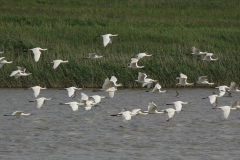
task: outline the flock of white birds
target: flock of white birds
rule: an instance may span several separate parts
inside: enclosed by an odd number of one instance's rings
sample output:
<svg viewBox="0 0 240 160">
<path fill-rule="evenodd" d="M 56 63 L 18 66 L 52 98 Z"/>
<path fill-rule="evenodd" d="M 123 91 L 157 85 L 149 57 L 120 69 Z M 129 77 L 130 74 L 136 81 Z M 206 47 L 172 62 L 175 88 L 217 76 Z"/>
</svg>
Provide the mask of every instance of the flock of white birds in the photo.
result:
<svg viewBox="0 0 240 160">
<path fill-rule="evenodd" d="M 148 110 L 142 112 L 141 109 L 133 109 L 132 111 L 128 111 L 124 108 L 118 113 L 110 116 L 122 116 L 124 122 L 128 122 L 132 116 L 154 114 L 160 114 L 165 113 L 166 117 L 166 121 L 171 120 L 176 112 L 179 113 L 182 109 L 182 104 L 188 104 L 188 102 L 177 101 L 166 105 L 174 105 L 175 109 L 173 108 L 169 108 L 161 111 L 157 111 L 157 105 L 152 102 L 150 102 L 148 106 Z M 223 118 L 227 119 L 230 113 L 230 110 L 235 110 L 240 109 L 239 102 L 237 101 L 232 101 L 230 106 L 224 106 L 218 107 L 218 97 L 223 97 L 227 91 L 230 98 L 232 92 L 240 92 L 236 83 L 231 81 L 230 87 L 226 86 L 218 86 L 219 90 L 219 95 L 214 93 L 206 98 L 210 98 L 210 103 L 213 107 L 213 109 L 221 109 L 223 114 Z M 92 106 L 96 106 L 100 103 L 102 98 L 106 98 L 105 96 L 101 96 L 97 95 L 89 96 L 81 92 L 81 98 L 79 102 L 73 101 L 75 102 L 60 103 L 60 105 L 70 105 L 73 111 L 77 111 L 79 106 L 83 107 L 87 110 L 91 110 Z M 143 87 L 147 86 L 148 90 L 145 92 L 160 93 L 165 93 L 167 90 L 161 90 L 161 85 L 156 82 L 155 87 L 151 90 L 151 86 L 157 81 L 147 77 L 146 73 L 138 72 L 138 79 L 134 81 L 142 84 L 142 88 Z M 117 79 L 114 75 L 110 79 L 106 78 L 101 90 L 95 90 L 92 92 L 101 91 L 109 93 L 109 97 L 113 99 L 115 91 L 117 91 L 117 87 L 123 86 L 121 83 L 117 85 Z M 203 76 L 199 77 L 197 82 L 193 83 L 187 83 L 187 76 L 180 72 L 180 77 L 176 78 L 180 81 L 175 85 L 184 86 L 188 86 L 196 84 L 205 85 L 212 85 L 215 83 L 209 83 L 207 80 L 207 76 Z M 37 102 L 37 108 L 41 108 L 45 102 L 53 98 L 44 98 L 46 97 L 37 98 L 39 95 L 41 89 L 46 89 L 39 86 L 35 86 L 28 89 L 32 89 L 36 98 L 34 101 L 28 101 L 31 102 Z M 139 68 L 144 68 L 144 66 L 138 66 L 138 61 L 143 58 L 153 56 L 146 53 L 139 53 L 135 58 L 131 58 L 131 63 L 126 68 L 138 69 Z M 192 46 L 193 55 L 206 55 L 202 60 L 207 61 L 215 61 L 219 59 L 212 59 L 213 53 L 203 52 L 196 48 Z M 18 66 L 18 70 L 14 71 L 10 74 L 10 77 L 15 77 L 16 79 L 22 76 L 28 76 L 33 73 L 25 73 L 26 68 Z M 106 34 L 101 36 L 103 39 L 103 43 L 104 47 L 113 42 L 113 37 L 118 35 Z M 43 49 L 38 47 L 36 48 L 30 49 L 34 54 L 35 63 L 40 59 L 41 51 L 45 51 L 48 49 Z M 82 90 L 82 88 L 71 87 L 65 88 L 68 93 L 68 97 L 75 98 L 76 90 Z M 23 115 L 28 116 L 33 114 L 30 113 L 25 113 L 22 111 L 15 111 L 14 113 L 4 116 L 18 116 Z M 54 70 L 62 63 L 67 63 L 68 61 L 59 60 L 53 60 L 53 68 Z M 89 57 L 83 58 L 84 59 L 96 59 L 101 58 L 104 56 L 99 56 L 94 53 L 89 53 Z M 11 63 L 13 61 L 7 62 L 5 59 L 5 57 L 0 57 L 0 69 L 4 64 Z M 176 90 L 176 95 L 175 97 L 179 98 L 179 94 Z M 5 52 L 0 52 L 1 55 Z M 89 100 L 90 97 L 93 100 Z"/>
</svg>

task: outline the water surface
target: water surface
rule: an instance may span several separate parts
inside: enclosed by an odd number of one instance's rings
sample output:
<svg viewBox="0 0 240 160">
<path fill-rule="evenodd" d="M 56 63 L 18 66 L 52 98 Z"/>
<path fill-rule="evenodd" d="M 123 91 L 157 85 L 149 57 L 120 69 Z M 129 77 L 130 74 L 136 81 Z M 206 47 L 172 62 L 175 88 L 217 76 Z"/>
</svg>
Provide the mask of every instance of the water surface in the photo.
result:
<svg viewBox="0 0 240 160">
<path fill-rule="evenodd" d="M 29 100 L 34 100 L 33 91 L 20 89 L 0 89 L 1 104 L 0 129 L 0 159 L 27 159 L 31 160 L 40 159 L 126 159 L 151 159 L 155 160 L 162 159 L 222 159 L 235 160 L 240 159 L 240 140 L 239 136 L 240 130 L 240 111 L 231 111 L 229 118 L 226 121 L 221 119 L 221 110 L 213 110 L 208 99 L 201 98 L 211 95 L 213 90 L 218 93 L 217 89 L 185 89 L 177 89 L 180 94 L 180 98 L 175 97 L 175 89 L 167 89 L 169 92 L 158 94 L 145 92 L 145 89 L 119 89 L 115 94 L 114 98 L 109 98 L 103 99 L 100 105 L 87 112 L 83 107 L 74 113 L 70 106 L 58 104 L 79 100 L 81 91 L 90 96 L 96 94 L 108 97 L 108 94 L 101 92 L 94 92 L 90 89 L 85 89 L 77 92 L 76 98 L 72 99 L 67 97 L 67 91 L 54 89 L 41 90 L 40 97 L 53 98 L 53 100 L 47 102 L 41 109 L 37 109 L 35 102 L 30 103 Z M 189 102 L 189 104 L 183 106 L 183 111 L 175 114 L 172 120 L 166 122 L 164 114 L 156 114 L 132 117 L 129 123 L 124 123 L 121 117 L 112 117 L 109 115 L 117 113 L 123 108 L 130 110 L 139 108 L 143 110 L 147 110 L 148 103 L 153 102 L 158 105 L 158 110 L 164 109 L 175 106 L 165 105 L 178 100 Z M 218 102 L 219 106 L 229 105 L 232 100 L 239 100 L 240 93 L 233 93 L 231 98 L 227 97 L 219 98 Z M 2 116 L 5 114 L 10 114 L 17 110 L 21 110 L 36 114 L 31 116 Z"/>
</svg>

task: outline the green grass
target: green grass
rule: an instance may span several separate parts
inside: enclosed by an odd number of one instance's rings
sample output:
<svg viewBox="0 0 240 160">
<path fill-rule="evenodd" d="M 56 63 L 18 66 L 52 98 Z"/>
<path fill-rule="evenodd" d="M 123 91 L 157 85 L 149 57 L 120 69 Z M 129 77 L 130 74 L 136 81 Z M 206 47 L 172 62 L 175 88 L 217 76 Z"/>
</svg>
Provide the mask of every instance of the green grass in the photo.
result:
<svg viewBox="0 0 240 160">
<path fill-rule="evenodd" d="M 214 82 L 218 85 L 229 85 L 232 80 L 239 84 L 240 74 L 239 66 L 240 34 L 240 2 L 236 0 L 225 1 L 221 0 L 132 0 L 127 1 L 113 0 L 97 1 L 99 0 L 88 0 L 84 1 L 74 0 L 65 1 L 49 0 L 38 0 L 4 1 L 0 0 L 0 50 L 5 52 L 2 56 L 15 63 L 4 65 L 0 70 L 1 82 L 0 87 L 26 87 L 37 85 L 52 87 L 68 87 L 73 85 L 83 87 L 101 87 L 105 78 L 115 75 L 118 79 L 118 83 L 122 83 L 128 87 L 139 87 L 140 85 L 133 81 L 137 79 L 139 71 L 147 74 L 149 78 L 157 79 L 163 87 L 174 87 L 177 82 L 176 78 L 181 73 L 188 75 L 188 82 L 196 82 L 196 78 L 200 76 L 207 75 L 210 82 Z M 215 62 L 205 62 L 197 60 L 197 56 L 190 56 L 192 45 L 202 50 L 214 53 L 214 58 L 220 58 Z M 147 52 L 154 55 L 153 57 L 148 57 L 139 61 L 139 65 L 145 66 L 145 68 L 136 70 L 123 68 L 130 62 L 131 57 L 142 52 Z M 23 66 L 27 68 L 27 72 L 33 73 L 33 75 L 26 77 L 20 77 L 19 79 L 9 78 L 10 73 L 18 68 L 15 66 Z M 114 42 L 106 47 L 103 47 L 102 38 L 97 36 L 109 33 L 120 35 L 114 38 Z M 43 51 L 39 61 L 35 62 L 32 53 L 28 50 L 35 47 L 48 48 L 48 51 Z M 55 70 L 52 69 L 52 65 L 46 63 L 56 59 L 69 60 L 69 63 L 62 64 Z M 90 52 L 95 52 L 99 55 L 103 55 L 105 58 L 94 60 L 86 60 L 82 61 L 82 58 L 87 57 Z"/>
</svg>

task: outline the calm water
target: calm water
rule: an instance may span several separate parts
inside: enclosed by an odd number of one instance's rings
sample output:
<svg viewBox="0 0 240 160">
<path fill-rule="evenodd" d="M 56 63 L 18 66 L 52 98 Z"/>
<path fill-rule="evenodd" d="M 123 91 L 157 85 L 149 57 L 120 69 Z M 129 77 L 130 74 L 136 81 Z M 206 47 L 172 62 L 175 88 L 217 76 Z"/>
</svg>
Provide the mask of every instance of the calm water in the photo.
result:
<svg viewBox="0 0 240 160">
<path fill-rule="evenodd" d="M 177 89 L 181 96 L 178 100 L 175 96 L 175 89 L 168 89 L 168 92 L 160 94 L 149 93 L 142 89 L 123 89 L 116 92 L 114 98 L 107 98 L 102 100 L 101 106 L 94 107 L 89 112 L 82 108 L 75 112 L 68 105 L 57 105 L 60 103 L 76 101 L 80 98 L 80 93 L 83 92 L 89 96 L 96 94 L 108 96 L 109 95 L 101 92 L 93 92 L 90 89 L 78 91 L 75 99 L 67 98 L 67 91 L 54 89 L 41 90 L 40 97 L 53 98 L 53 101 L 47 101 L 45 105 L 41 109 L 37 109 L 35 101 L 31 103 L 27 102 L 34 99 L 32 90 L 14 89 L 0 89 L 1 122 L 0 129 L 0 159 L 27 159 L 31 160 L 40 159 L 90 159 L 94 160 L 101 159 L 132 159 L 150 160 L 169 159 L 207 159 L 240 160 L 240 140 L 239 136 L 240 130 L 240 111 L 231 111 L 229 118 L 225 121 L 221 119 L 221 110 L 212 110 L 208 99 L 201 99 L 204 97 L 212 94 L 212 90 L 218 93 L 218 89 Z M 133 117 L 129 123 L 124 123 L 121 117 L 112 117 L 109 115 L 117 113 L 123 108 L 132 109 L 139 108 L 143 110 L 147 110 L 148 103 L 153 101 L 158 106 L 158 110 L 169 108 L 166 104 L 177 100 L 186 101 L 190 103 L 183 106 L 183 111 L 175 114 L 171 121 L 165 122 L 165 114 L 157 114 Z M 239 100 L 240 93 L 233 93 L 231 98 L 227 97 L 219 98 L 219 106 L 229 105 L 232 100 Z M 1 116 L 5 114 L 9 114 L 17 110 L 22 110 L 26 113 L 30 112 L 37 115 L 16 117 L 17 116 Z"/>
</svg>

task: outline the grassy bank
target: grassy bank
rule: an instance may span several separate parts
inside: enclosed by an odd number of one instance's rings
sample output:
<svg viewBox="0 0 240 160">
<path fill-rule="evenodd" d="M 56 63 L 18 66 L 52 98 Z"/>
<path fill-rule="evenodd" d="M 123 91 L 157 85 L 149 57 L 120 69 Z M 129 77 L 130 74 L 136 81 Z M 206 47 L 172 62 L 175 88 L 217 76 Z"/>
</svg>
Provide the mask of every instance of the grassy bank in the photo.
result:
<svg viewBox="0 0 240 160">
<path fill-rule="evenodd" d="M 188 75 L 188 82 L 196 82 L 197 77 L 207 75 L 210 82 L 214 82 L 218 85 L 223 84 L 229 85 L 232 80 L 239 84 L 240 74 L 239 66 L 240 34 L 240 2 L 236 0 L 225 1 L 223 0 L 204 0 L 200 1 L 196 0 L 174 0 L 170 1 L 164 0 L 148 0 L 117 1 L 107 0 L 103 1 L 91 0 L 82 1 L 74 0 L 69 1 L 41 0 L 32 1 L 28 0 L 14 1 L 4 1 L 0 0 L 0 50 L 5 52 L 2 56 L 14 63 L 4 65 L 0 70 L 1 87 L 26 87 L 36 85 L 51 87 L 66 87 L 70 86 L 91 87 L 100 87 L 106 78 L 114 75 L 118 78 L 118 82 L 122 83 L 128 87 L 136 87 L 140 86 L 135 82 L 139 71 L 146 73 L 150 78 L 158 79 L 161 85 L 165 87 L 174 87 L 177 82 L 176 78 L 181 73 Z M 189 56 L 192 46 L 195 46 L 203 51 L 214 53 L 214 58 L 220 58 L 215 62 L 205 62 L 198 60 L 197 56 Z M 147 52 L 154 55 L 153 57 L 148 57 L 139 61 L 139 65 L 145 66 L 145 68 L 135 70 L 123 68 L 130 62 L 131 57 L 142 52 Z M 27 68 L 26 72 L 34 73 L 30 77 L 8 78 L 12 71 L 17 70 L 16 66 L 23 66 Z M 114 38 L 113 44 L 103 47 L 102 38 L 96 36 L 108 33 L 117 34 L 120 36 Z M 35 63 L 33 53 L 27 50 L 35 47 L 48 48 L 48 51 L 43 51 L 39 61 Z M 69 60 L 69 63 L 62 64 L 55 70 L 47 63 L 56 59 Z M 103 54 L 104 58 L 95 60 L 81 60 L 91 52 L 96 52 L 99 56 Z"/>
</svg>

